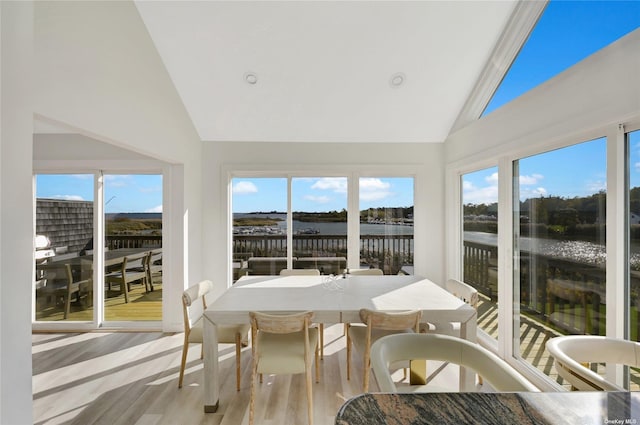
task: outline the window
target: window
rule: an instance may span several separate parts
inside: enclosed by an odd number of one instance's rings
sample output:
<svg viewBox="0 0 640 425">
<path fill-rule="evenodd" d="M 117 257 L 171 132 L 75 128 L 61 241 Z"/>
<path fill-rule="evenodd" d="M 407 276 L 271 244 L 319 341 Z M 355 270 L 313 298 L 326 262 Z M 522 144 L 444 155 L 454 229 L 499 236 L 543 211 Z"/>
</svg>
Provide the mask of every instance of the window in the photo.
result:
<svg viewBox="0 0 640 425">
<path fill-rule="evenodd" d="M 638 28 L 638 16 L 640 16 L 640 2 L 634 1 L 569 1 L 551 0 L 485 110 L 482 115 L 487 114 L 555 76 L 592 54 L 625 35 Z"/>
<path fill-rule="evenodd" d="M 628 213 L 629 229 L 629 248 L 628 256 L 629 278 L 629 292 L 628 321 L 629 339 L 636 341 L 640 341 L 639 325 L 640 323 L 640 129 L 626 134 L 627 138 L 629 169 L 629 180 L 628 185 L 629 189 L 628 200 L 629 209 Z M 640 387 L 640 372 L 630 367 L 629 373 L 630 385 L 630 389 L 637 391 Z"/>
<path fill-rule="evenodd" d="M 479 293 L 478 316 L 478 328 L 483 330 L 493 338 L 497 338 L 498 332 L 498 254 L 498 169 L 493 167 L 462 175 L 463 238 L 462 267 L 463 281 L 477 289 Z"/>
<path fill-rule="evenodd" d="M 342 273 L 347 267 L 380 268 L 387 274 L 413 274 L 413 177 L 358 177 L 359 193 L 349 194 L 350 177 L 337 175 L 323 177 L 294 176 L 286 177 L 232 177 L 233 245 L 233 282 L 245 274 L 275 275 L 285 268 L 314 268 L 325 274 Z M 360 250 L 349 254 L 349 240 L 357 237 L 355 228 L 350 230 L 349 221 L 359 216 Z M 350 197 L 359 196 L 359 211 L 349 211 Z"/>
<path fill-rule="evenodd" d="M 83 261 L 91 251 L 94 232 L 93 212 L 94 208 L 94 174 L 38 174 L 36 178 L 36 243 L 35 262 L 36 274 L 34 283 L 35 311 L 35 320 L 48 322 L 59 321 L 94 321 L 92 270 L 92 260 Z"/>
<path fill-rule="evenodd" d="M 606 289 L 605 205 L 606 201 L 606 138 L 591 141 L 521 159 L 514 162 L 514 292 L 514 343 L 513 354 L 550 374 L 546 364 L 540 361 L 540 350 L 544 350 L 544 339 L 563 334 L 584 334 L 605 335 Z"/>
<path fill-rule="evenodd" d="M 36 179 L 36 268 L 34 288 L 36 322 L 90 322 L 81 326 L 96 327 L 104 322 L 162 321 L 162 175 L 105 175 L 103 179 L 105 217 L 95 217 L 96 203 L 99 197 L 94 196 L 96 178 L 94 174 L 37 174 Z M 95 221 L 104 227 L 104 272 L 94 273 L 100 245 L 95 243 L 96 232 Z"/>
<path fill-rule="evenodd" d="M 287 267 L 287 178 L 232 178 L 233 243 L 232 252 L 233 281 L 246 274 L 267 275 L 274 275 L 279 274 L 280 270 Z"/>
<path fill-rule="evenodd" d="M 359 181 L 360 227 L 360 268 L 381 268 L 385 274 L 413 274 L 413 260 L 414 246 L 413 242 L 414 204 L 413 193 L 414 179 L 409 177 L 396 177 L 392 178 L 376 177 L 361 177 Z"/>
<path fill-rule="evenodd" d="M 122 321 L 162 321 L 162 175 L 126 174 L 104 174 L 105 247 L 104 260 L 105 267 L 104 274 L 105 293 L 104 302 L 104 320 L 117 322 Z"/>
<path fill-rule="evenodd" d="M 318 269 L 321 274 L 335 274 L 342 273 L 347 265 L 347 177 L 329 177 L 319 178 L 293 177 L 291 182 L 293 249 L 293 268 L 312 269 Z"/>
</svg>

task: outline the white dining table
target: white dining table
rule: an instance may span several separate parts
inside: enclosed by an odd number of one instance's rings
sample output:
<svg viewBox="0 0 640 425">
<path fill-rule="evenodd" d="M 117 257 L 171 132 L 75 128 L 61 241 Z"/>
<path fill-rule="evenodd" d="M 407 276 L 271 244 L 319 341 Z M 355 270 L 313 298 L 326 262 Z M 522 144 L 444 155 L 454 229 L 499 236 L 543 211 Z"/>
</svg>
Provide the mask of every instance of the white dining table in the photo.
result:
<svg viewBox="0 0 640 425">
<path fill-rule="evenodd" d="M 204 412 L 214 412 L 218 410 L 220 392 L 217 325 L 249 323 L 249 311 L 259 311 L 275 314 L 314 311 L 314 321 L 320 323 L 349 323 L 360 322 L 359 311 L 363 308 L 388 312 L 412 310 L 422 310 L 422 322 L 442 323 L 447 322 L 460 322 L 461 337 L 476 342 L 477 314 L 475 309 L 428 279 L 414 275 L 370 276 L 360 275 L 337 279 L 326 276 L 244 276 L 207 307 L 204 313 Z M 460 390 L 471 389 L 475 383 L 475 375 L 461 367 L 460 374 Z"/>
</svg>

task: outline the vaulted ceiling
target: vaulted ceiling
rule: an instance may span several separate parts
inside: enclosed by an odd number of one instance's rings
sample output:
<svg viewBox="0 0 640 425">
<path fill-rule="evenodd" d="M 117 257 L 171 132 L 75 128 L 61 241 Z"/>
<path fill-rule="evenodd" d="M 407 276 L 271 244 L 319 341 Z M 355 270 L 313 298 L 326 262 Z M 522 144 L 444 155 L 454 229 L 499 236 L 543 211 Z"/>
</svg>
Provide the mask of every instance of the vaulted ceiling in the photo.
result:
<svg viewBox="0 0 640 425">
<path fill-rule="evenodd" d="M 523 7 L 535 2 L 498 1 L 194 1 L 137 1 L 137 9 L 202 140 L 207 141 L 383 142 L 443 142 L 455 125 L 478 116 L 535 22 L 535 18 L 521 19 Z M 528 14 L 537 16 L 540 6 Z"/>
</svg>

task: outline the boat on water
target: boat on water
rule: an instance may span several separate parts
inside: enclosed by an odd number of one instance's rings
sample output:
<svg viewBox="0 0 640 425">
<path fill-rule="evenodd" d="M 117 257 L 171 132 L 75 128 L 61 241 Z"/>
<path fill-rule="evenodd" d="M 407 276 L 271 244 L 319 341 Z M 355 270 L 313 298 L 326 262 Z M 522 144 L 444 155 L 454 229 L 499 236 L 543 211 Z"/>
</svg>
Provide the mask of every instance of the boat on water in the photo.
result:
<svg viewBox="0 0 640 425">
<path fill-rule="evenodd" d="M 314 228 L 308 228 L 304 229 L 301 229 L 297 231 L 297 234 L 319 234 L 320 232 L 318 229 Z"/>
</svg>

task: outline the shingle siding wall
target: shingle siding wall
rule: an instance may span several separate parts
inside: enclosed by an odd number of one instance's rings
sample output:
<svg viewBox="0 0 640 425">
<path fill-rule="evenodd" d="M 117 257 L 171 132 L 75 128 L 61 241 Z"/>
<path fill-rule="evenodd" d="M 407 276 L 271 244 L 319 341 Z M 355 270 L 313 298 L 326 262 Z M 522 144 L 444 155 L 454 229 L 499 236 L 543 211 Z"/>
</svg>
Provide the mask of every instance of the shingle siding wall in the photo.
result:
<svg viewBox="0 0 640 425">
<path fill-rule="evenodd" d="M 76 201 L 41 199 L 37 199 L 36 206 L 36 234 L 45 235 L 50 239 L 52 248 L 67 247 L 69 253 L 78 253 L 82 250 L 92 246 L 93 230 L 93 201 Z"/>
</svg>

